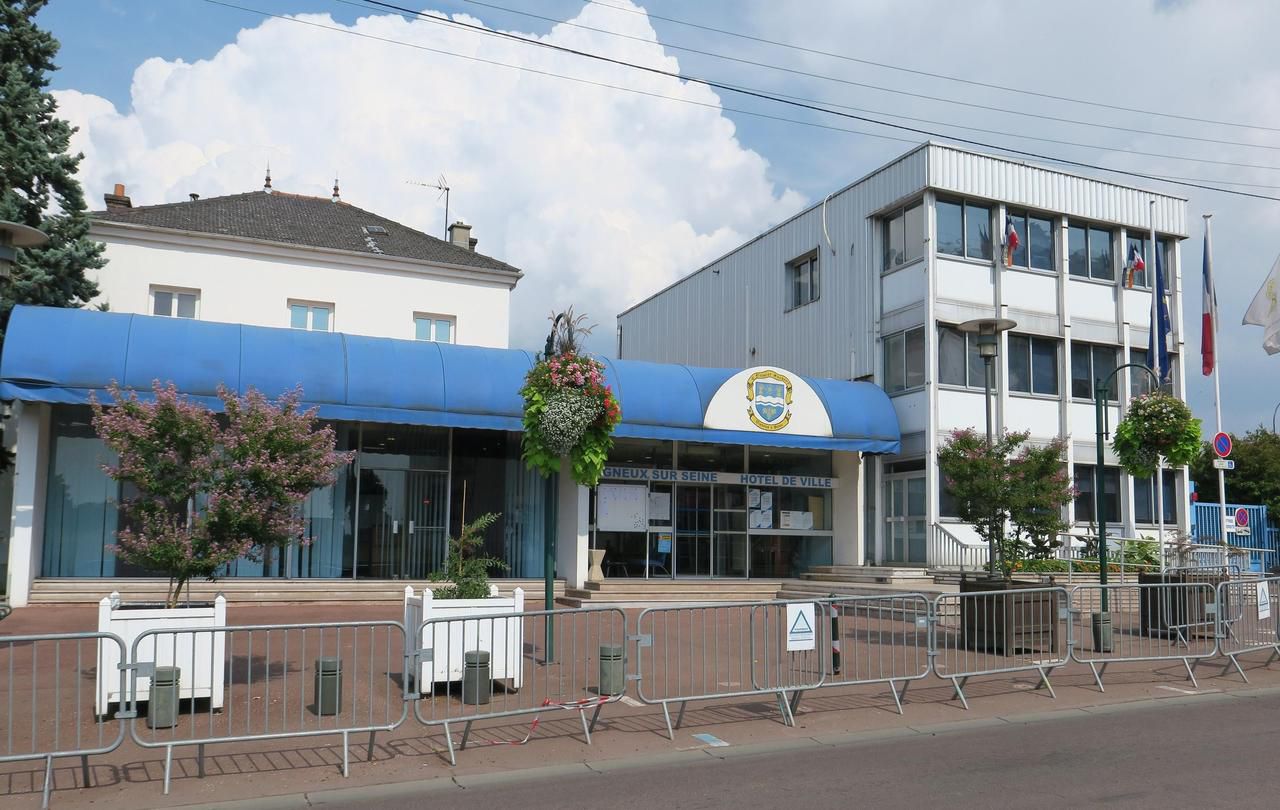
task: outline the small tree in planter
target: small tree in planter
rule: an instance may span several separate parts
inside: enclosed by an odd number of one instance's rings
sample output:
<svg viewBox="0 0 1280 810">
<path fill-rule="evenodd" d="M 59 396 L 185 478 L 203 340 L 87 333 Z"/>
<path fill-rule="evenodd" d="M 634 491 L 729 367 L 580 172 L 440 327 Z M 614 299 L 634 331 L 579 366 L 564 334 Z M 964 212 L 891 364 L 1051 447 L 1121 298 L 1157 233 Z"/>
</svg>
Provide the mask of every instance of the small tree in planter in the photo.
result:
<svg viewBox="0 0 1280 810">
<path fill-rule="evenodd" d="M 1067 528 L 1061 512 L 1075 494 L 1063 466 L 1064 442 L 1058 439 L 1044 446 L 1028 445 L 1029 432 L 1009 432 L 990 443 L 971 429 L 956 431 L 939 452 L 939 466 L 957 505 L 959 516 L 969 523 L 995 553 L 996 579 L 962 580 L 962 592 L 1006 591 L 1035 586 L 1039 583 L 1014 584 L 1011 574 L 1029 551 L 1035 558 L 1048 558 L 1060 543 L 1056 536 Z M 962 601 L 962 631 L 967 645 L 1011 653 L 1018 647 L 1030 645 L 1056 647 L 1058 616 L 1056 593 L 998 595 Z"/>
<path fill-rule="evenodd" d="M 181 396 L 173 384 L 163 386 L 157 381 L 148 402 L 114 385 L 108 390 L 114 402 L 106 406 L 92 399 L 94 429 L 119 459 L 104 470 L 132 492 L 121 504 L 126 526 L 117 535 L 116 554 L 128 562 L 169 576 L 165 608 L 122 604 L 117 593 L 100 602 L 99 631 L 117 633 L 129 647 L 144 632 L 172 627 L 224 627 L 226 602 L 220 594 L 213 604 L 179 607 L 182 588 L 195 578 L 214 579 L 223 567 L 239 558 L 304 540 L 298 508 L 310 491 L 333 482 L 336 469 L 351 460 L 352 454 L 336 452 L 334 431 L 317 424 L 314 410 L 299 410 L 300 390 L 285 394 L 274 404 L 252 389 L 242 397 L 221 386 L 217 392 L 225 413 L 221 417 Z M 188 669 L 180 689 L 180 698 L 210 698 L 212 709 L 222 706 L 225 640 L 221 632 L 155 637 L 139 651 L 159 666 L 174 664 Z M 97 709 L 102 715 L 109 704 L 121 699 L 111 677 L 99 678 Z M 116 645 L 101 645 L 100 675 L 115 671 Z M 148 695 L 149 679 L 139 677 L 138 695 Z"/>
<path fill-rule="evenodd" d="M 507 566 L 504 561 L 483 554 L 484 533 L 499 517 L 499 513 L 488 513 L 463 526 L 458 538 L 449 540 L 447 554 L 442 570 L 432 573 L 429 578 L 433 582 L 443 582 L 447 584 L 433 588 L 433 598 L 440 600 L 467 599 L 482 599 L 490 596 L 489 571 L 494 568 L 506 570 Z"/>
</svg>

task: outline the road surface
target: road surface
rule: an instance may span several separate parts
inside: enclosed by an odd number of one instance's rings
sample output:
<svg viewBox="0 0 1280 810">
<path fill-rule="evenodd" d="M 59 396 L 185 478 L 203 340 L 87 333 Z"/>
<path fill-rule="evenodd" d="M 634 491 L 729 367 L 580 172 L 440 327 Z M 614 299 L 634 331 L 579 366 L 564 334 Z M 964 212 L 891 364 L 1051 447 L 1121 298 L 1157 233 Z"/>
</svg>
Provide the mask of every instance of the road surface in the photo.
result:
<svg viewBox="0 0 1280 810">
<path fill-rule="evenodd" d="M 1101 805 L 1124 807 L 1280 807 L 1280 694 L 1260 697 L 1201 702 L 1160 701 L 1155 707 L 1131 708 L 1085 716 L 1079 714 L 940 733 L 737 755 L 732 746 L 714 750 L 725 759 L 688 753 L 689 760 L 611 770 L 526 779 L 510 773 L 504 781 L 433 789 L 419 795 L 361 799 L 356 803 L 321 803 L 326 810 L 416 810 L 429 805 L 461 810 L 589 808 L 593 810 L 632 810 L 636 807 L 765 809 L 788 808 L 1059 808 Z"/>
</svg>

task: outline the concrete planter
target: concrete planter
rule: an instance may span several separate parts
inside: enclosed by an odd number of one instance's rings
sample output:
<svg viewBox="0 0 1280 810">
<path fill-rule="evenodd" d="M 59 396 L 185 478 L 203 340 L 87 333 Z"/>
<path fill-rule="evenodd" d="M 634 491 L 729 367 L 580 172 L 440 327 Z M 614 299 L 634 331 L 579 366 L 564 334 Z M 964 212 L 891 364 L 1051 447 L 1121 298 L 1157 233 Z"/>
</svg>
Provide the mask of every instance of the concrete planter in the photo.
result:
<svg viewBox="0 0 1280 810">
<path fill-rule="evenodd" d="M 176 667 L 182 671 L 177 699 L 209 699 L 211 710 L 223 707 L 225 671 L 225 633 L 198 632 L 202 629 L 226 627 L 226 598 L 220 594 L 210 603 L 201 603 L 171 609 L 158 604 L 129 604 L 122 602 L 119 592 L 114 592 L 99 602 L 98 631 L 114 633 L 124 641 L 126 651 L 132 651 L 135 640 L 148 631 L 191 630 L 195 632 L 147 636 L 139 645 L 138 661 Z M 111 705 L 127 701 L 127 695 L 120 694 L 119 651 L 114 643 L 99 643 L 95 708 L 98 716 L 106 716 Z M 151 678 L 138 676 L 136 694 L 138 701 L 149 701 Z M 131 679 L 126 679 L 126 690 Z"/>
<path fill-rule="evenodd" d="M 1005 656 L 1031 651 L 1056 654 L 1059 647 L 1059 623 L 1060 593 L 1033 590 L 1046 587 L 1038 582 L 1024 582 L 1000 579 L 965 579 L 960 583 L 961 594 L 987 594 L 962 600 L 962 630 L 965 648 L 988 651 Z"/>
<path fill-rule="evenodd" d="M 420 597 L 415 595 L 412 587 L 405 587 L 404 614 L 411 648 L 421 626 L 418 647 L 429 652 L 430 660 L 422 660 L 418 667 L 417 691 L 429 692 L 435 684 L 462 681 L 464 672 L 464 653 L 481 650 L 489 653 L 490 677 L 494 680 L 506 680 L 510 689 L 517 690 L 523 686 L 523 618 L 505 615 L 524 611 L 524 591 L 517 587 L 511 597 L 501 597 L 496 586 L 491 586 L 491 596 L 483 599 L 452 600 L 435 599 L 430 588 L 424 588 Z M 422 623 L 430 620 L 435 623 L 422 627 Z"/>
</svg>

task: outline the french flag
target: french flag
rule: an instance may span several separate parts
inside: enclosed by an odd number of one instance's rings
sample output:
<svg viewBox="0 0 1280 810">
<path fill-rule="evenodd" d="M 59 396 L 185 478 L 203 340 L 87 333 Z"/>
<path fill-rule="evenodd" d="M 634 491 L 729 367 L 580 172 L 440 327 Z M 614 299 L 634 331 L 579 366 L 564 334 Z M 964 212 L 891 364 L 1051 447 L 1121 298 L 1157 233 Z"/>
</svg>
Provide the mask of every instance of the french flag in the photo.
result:
<svg viewBox="0 0 1280 810">
<path fill-rule="evenodd" d="M 1006 221 L 1005 237 L 1004 241 L 1005 245 L 1005 263 L 1007 267 L 1011 267 L 1013 262 L 1013 255 L 1020 243 L 1019 237 L 1011 218 L 1007 216 Z"/>
<path fill-rule="evenodd" d="M 1135 273 L 1145 271 L 1145 263 L 1141 254 L 1138 250 L 1136 244 L 1131 244 L 1129 254 L 1126 265 L 1127 277 L 1127 287 L 1131 289 L 1134 287 L 1135 279 Z"/>
<path fill-rule="evenodd" d="M 1215 348 L 1217 309 L 1216 296 L 1212 273 L 1211 246 L 1211 233 L 1209 220 L 1206 216 L 1203 259 L 1202 325 L 1201 346 L 1203 375 L 1208 376 L 1214 373 L 1216 363 Z"/>
</svg>

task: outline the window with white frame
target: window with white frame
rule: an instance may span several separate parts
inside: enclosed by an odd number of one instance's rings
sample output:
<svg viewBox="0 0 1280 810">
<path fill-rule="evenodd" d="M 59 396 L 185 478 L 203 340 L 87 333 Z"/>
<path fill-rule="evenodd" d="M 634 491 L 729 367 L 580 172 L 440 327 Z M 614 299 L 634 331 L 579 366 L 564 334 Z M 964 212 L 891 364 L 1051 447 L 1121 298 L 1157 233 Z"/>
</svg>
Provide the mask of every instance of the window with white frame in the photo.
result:
<svg viewBox="0 0 1280 810">
<path fill-rule="evenodd" d="M 1127 231 L 1125 240 L 1126 244 L 1124 260 L 1125 273 L 1124 280 L 1127 287 L 1149 289 L 1154 279 L 1154 266 L 1155 258 L 1149 249 L 1150 237 L 1149 233 Z M 1160 256 L 1165 280 L 1166 296 L 1170 291 L 1170 241 L 1164 237 L 1157 235 L 1156 241 Z M 1135 254 L 1142 258 L 1143 270 L 1136 269 L 1134 259 Z"/>
<path fill-rule="evenodd" d="M 1069 274 L 1073 276 L 1098 280 L 1115 281 L 1115 275 L 1112 257 L 1112 231 L 1096 226 L 1070 223 L 1068 227 L 1068 262 Z"/>
<path fill-rule="evenodd" d="M 312 331 L 332 331 L 334 307 L 332 303 L 307 302 L 302 301 L 289 301 L 290 328 Z"/>
<path fill-rule="evenodd" d="M 923 326 L 885 337 L 883 342 L 885 391 L 892 393 L 923 386 L 925 377 L 925 338 Z"/>
<path fill-rule="evenodd" d="M 1057 396 L 1059 392 L 1058 339 L 1012 334 L 1008 336 L 1008 390 L 1025 393 Z"/>
<path fill-rule="evenodd" d="M 452 316 L 425 314 L 415 314 L 414 319 L 415 340 L 445 343 L 455 343 L 456 321 Z"/>
<path fill-rule="evenodd" d="M 150 293 L 152 314 L 158 316 L 194 319 L 198 318 L 200 291 L 195 289 L 187 289 L 155 286 L 151 286 Z"/>
<path fill-rule="evenodd" d="M 819 254 L 816 250 L 788 263 L 786 267 L 787 287 L 787 309 L 793 309 L 811 303 L 820 297 L 820 286 Z"/>
<path fill-rule="evenodd" d="M 890 270 L 922 258 L 924 254 L 924 208 L 922 203 L 918 202 L 914 204 L 886 215 L 883 220 L 884 260 L 884 270 Z"/>
<path fill-rule="evenodd" d="M 1143 479 L 1134 478 L 1134 522 L 1140 524 L 1156 524 L 1155 476 Z M 1164 523 L 1174 525 L 1177 521 L 1177 510 L 1176 489 L 1177 475 L 1175 471 L 1166 469 L 1162 477 Z"/>
<path fill-rule="evenodd" d="M 1071 348 L 1071 391 L 1074 398 L 1093 400 L 1095 393 L 1095 384 L 1099 381 L 1107 379 L 1117 367 L 1118 347 L 1080 342 L 1073 342 Z M 1107 401 L 1117 401 L 1117 384 L 1116 380 L 1110 380 L 1108 384 Z"/>
<path fill-rule="evenodd" d="M 1097 518 L 1096 488 L 1097 484 L 1096 465 L 1076 464 L 1074 468 L 1075 500 L 1075 519 L 1077 523 L 1095 522 Z M 1116 523 L 1120 521 L 1120 469 L 1116 467 L 1103 467 L 1103 506 L 1107 522 Z"/>
<path fill-rule="evenodd" d="M 985 388 L 985 364 L 979 353 L 975 335 L 963 333 L 951 326 L 938 326 L 939 350 L 938 354 L 939 370 L 939 380 L 940 384 L 978 388 Z"/>
<path fill-rule="evenodd" d="M 1050 217 L 1029 212 L 1010 209 L 1007 215 L 1018 236 L 1018 247 L 1014 250 L 1011 262 L 1012 266 L 1049 271 L 1054 271 L 1054 223 Z"/>
<path fill-rule="evenodd" d="M 993 243 L 991 232 L 991 213 L 989 205 L 970 202 L 938 200 L 935 205 L 938 253 L 983 260 L 992 259 Z"/>
</svg>

